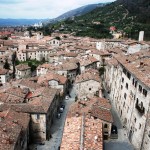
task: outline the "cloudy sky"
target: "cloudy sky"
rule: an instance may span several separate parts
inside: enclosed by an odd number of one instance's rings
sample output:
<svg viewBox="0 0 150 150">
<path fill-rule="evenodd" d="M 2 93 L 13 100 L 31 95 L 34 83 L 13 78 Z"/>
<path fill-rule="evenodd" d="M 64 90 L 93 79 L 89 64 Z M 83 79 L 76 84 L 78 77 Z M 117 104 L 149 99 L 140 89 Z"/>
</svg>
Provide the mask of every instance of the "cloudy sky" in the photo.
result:
<svg viewBox="0 0 150 150">
<path fill-rule="evenodd" d="M 36 18 L 54 18 L 70 10 L 89 4 L 102 3 L 107 2 L 111 2 L 116 0 L 0 0 L 0 18 L 27 18 L 31 19 Z"/>
</svg>

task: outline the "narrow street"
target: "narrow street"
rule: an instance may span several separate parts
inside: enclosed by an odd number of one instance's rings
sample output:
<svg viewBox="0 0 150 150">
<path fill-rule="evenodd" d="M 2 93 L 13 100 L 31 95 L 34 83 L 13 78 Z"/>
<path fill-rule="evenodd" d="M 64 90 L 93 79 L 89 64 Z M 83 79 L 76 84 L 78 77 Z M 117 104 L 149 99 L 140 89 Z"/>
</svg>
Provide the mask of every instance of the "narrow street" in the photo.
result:
<svg viewBox="0 0 150 150">
<path fill-rule="evenodd" d="M 104 150 L 134 150 L 134 149 L 131 143 L 129 142 L 126 131 L 123 127 L 119 116 L 116 110 L 115 109 L 114 105 L 111 102 L 112 108 L 112 110 L 111 110 L 113 117 L 114 121 L 114 125 L 116 125 L 118 130 L 118 139 L 112 139 L 105 141 L 104 142 Z M 110 100 L 110 99 L 109 95 L 105 93 L 106 98 Z"/>
<path fill-rule="evenodd" d="M 39 145 L 37 146 L 37 150 L 58 150 L 59 146 L 60 146 L 63 134 L 64 126 L 67 113 L 70 105 L 74 102 L 75 98 L 75 93 L 73 88 L 70 94 L 71 96 L 72 97 L 68 99 L 70 100 L 64 100 L 63 104 L 65 105 L 65 109 L 64 110 L 62 114 L 61 112 L 61 117 L 60 119 L 56 118 L 54 118 L 54 122 L 51 129 L 52 137 L 49 141 L 45 141 L 45 145 Z"/>
</svg>

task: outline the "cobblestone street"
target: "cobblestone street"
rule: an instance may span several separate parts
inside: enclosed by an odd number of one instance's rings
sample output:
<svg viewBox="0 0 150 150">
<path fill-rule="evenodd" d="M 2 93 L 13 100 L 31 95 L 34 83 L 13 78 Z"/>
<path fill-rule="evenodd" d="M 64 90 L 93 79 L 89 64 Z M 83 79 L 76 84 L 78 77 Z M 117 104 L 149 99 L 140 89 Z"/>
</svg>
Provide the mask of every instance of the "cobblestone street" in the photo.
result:
<svg viewBox="0 0 150 150">
<path fill-rule="evenodd" d="M 112 113 L 114 121 L 114 125 L 116 125 L 118 130 L 118 139 L 112 139 L 105 141 L 104 142 L 104 150 L 134 150 L 133 146 L 130 143 L 128 139 L 126 131 L 123 127 L 120 119 L 119 116 L 114 107 L 112 103 L 111 106 L 112 104 Z M 105 93 L 106 98 L 110 99 L 110 97 L 106 94 Z"/>
<path fill-rule="evenodd" d="M 65 108 L 63 113 L 61 114 L 61 118 L 59 119 L 55 118 L 54 121 L 54 122 L 51 129 L 52 137 L 50 140 L 45 142 L 45 145 L 39 145 L 37 146 L 37 150 L 58 150 L 59 147 L 61 143 L 63 132 L 65 121 L 68 110 L 70 105 L 74 102 L 75 98 L 75 95 L 74 90 L 72 90 L 70 96 L 71 94 L 71 98 L 68 99 L 70 100 L 65 100 L 63 104 L 65 104 Z"/>
</svg>

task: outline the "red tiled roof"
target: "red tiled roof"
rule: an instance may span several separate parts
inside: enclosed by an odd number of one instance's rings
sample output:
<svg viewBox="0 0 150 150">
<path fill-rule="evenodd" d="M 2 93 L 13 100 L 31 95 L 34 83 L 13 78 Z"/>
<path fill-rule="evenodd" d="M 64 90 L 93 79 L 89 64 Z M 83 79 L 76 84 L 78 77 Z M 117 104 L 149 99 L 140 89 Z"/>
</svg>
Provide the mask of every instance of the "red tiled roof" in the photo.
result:
<svg viewBox="0 0 150 150">
<path fill-rule="evenodd" d="M 48 81 L 53 80 L 55 80 L 59 82 L 59 84 L 65 84 L 67 80 L 67 78 L 61 75 L 53 73 L 47 73 L 46 75 L 42 76 L 41 75 L 38 79 L 38 83 L 40 84 L 45 81 L 47 81 L 48 84 Z"/>
<path fill-rule="evenodd" d="M 80 115 L 82 116 L 77 116 L 71 117 L 67 116 L 67 118 L 65 124 L 63 136 L 61 145 L 60 149 L 63 150 L 71 150 L 88 149 L 103 150 L 103 140 L 102 127 L 102 123 L 100 120 L 96 120 L 85 115 Z"/>
</svg>

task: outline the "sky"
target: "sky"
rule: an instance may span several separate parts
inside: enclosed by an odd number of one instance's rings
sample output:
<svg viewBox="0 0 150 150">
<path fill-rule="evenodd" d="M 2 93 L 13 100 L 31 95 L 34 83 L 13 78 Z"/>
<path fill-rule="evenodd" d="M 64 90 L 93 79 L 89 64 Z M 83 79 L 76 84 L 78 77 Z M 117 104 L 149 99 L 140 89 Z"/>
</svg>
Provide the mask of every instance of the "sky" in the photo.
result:
<svg viewBox="0 0 150 150">
<path fill-rule="evenodd" d="M 24 18 L 29 19 L 44 19 L 48 18 L 51 19 L 57 17 L 62 14 L 68 11 L 85 5 L 90 4 L 103 3 L 108 2 L 112 2 L 116 0 L 0 0 L 0 18 L 11 18 L 20 19 Z"/>
</svg>

